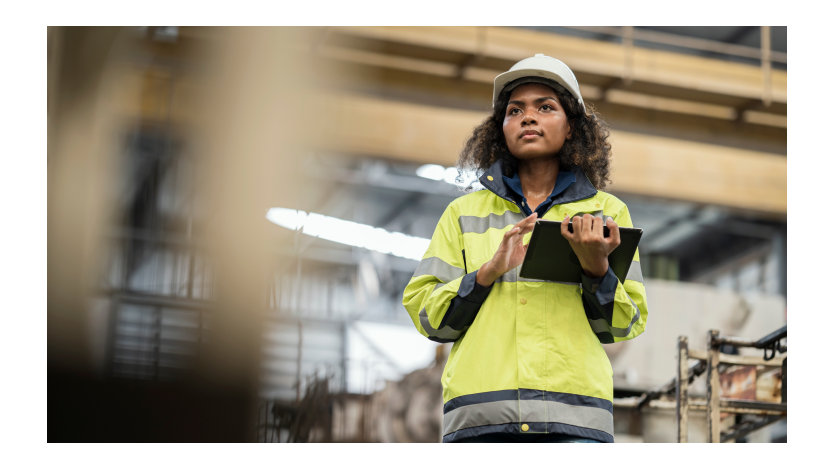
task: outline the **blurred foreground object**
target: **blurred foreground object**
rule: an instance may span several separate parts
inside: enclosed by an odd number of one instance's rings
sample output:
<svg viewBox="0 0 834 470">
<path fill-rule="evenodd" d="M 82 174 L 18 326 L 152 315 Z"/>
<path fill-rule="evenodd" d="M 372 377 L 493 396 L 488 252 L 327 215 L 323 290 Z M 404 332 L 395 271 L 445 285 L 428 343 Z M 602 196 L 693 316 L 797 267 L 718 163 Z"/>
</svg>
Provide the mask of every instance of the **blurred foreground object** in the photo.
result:
<svg viewBox="0 0 834 470">
<path fill-rule="evenodd" d="M 289 48 L 301 41 L 302 30 L 288 28 L 99 28 L 52 27 L 48 29 L 48 188 L 48 442 L 243 442 L 256 440 L 255 416 L 260 364 L 262 324 L 266 308 L 267 277 L 273 262 L 268 246 L 282 240 L 269 233 L 264 210 L 277 204 L 293 207 L 299 182 L 293 162 L 303 141 L 303 111 L 289 118 L 285 110 L 296 108 L 306 84 L 304 56 Z M 142 356 L 117 356 L 131 310 L 136 331 L 154 340 Z M 159 149 L 146 152 L 151 158 L 123 161 L 124 143 L 134 134 L 146 135 L 158 135 Z M 167 339 L 167 345 L 178 344 L 178 351 L 163 352 L 161 334 L 183 321 L 196 321 L 198 338 Z M 165 188 L 185 178 L 186 196 L 172 199 Z M 106 242 L 114 230 L 126 233 L 112 254 Z M 150 256 L 158 246 L 184 246 Z M 118 366 L 121 357 L 133 368 Z M 170 369 L 172 356 L 179 361 Z"/>
</svg>

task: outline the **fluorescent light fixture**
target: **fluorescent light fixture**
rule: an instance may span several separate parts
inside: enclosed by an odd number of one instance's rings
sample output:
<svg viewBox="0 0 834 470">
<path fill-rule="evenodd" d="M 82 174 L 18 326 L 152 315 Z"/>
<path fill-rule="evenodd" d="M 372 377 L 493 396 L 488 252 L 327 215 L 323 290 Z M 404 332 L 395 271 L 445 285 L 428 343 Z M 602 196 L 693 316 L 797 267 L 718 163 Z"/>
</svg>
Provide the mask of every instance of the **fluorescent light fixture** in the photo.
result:
<svg viewBox="0 0 834 470">
<path fill-rule="evenodd" d="M 273 223 L 282 227 L 300 231 L 304 234 L 351 246 L 353 246 L 414 260 L 421 260 L 429 244 L 429 239 L 412 236 L 397 232 L 391 232 L 381 228 L 310 212 L 284 208 L 270 208 L 267 213 L 266 218 Z"/>
<path fill-rule="evenodd" d="M 416 174 L 421 177 L 437 181 L 443 181 L 449 184 L 464 188 L 468 186 L 471 180 L 473 189 L 482 189 L 482 185 L 477 180 L 477 174 L 470 170 L 465 170 L 460 173 L 457 167 L 445 167 L 435 164 L 427 164 L 417 167 Z M 462 178 L 462 181 L 457 181 L 459 174 Z"/>
<path fill-rule="evenodd" d="M 421 177 L 437 181 L 443 180 L 445 175 L 446 168 L 440 165 L 432 164 L 426 164 L 421 166 L 416 170 L 416 174 Z"/>
</svg>

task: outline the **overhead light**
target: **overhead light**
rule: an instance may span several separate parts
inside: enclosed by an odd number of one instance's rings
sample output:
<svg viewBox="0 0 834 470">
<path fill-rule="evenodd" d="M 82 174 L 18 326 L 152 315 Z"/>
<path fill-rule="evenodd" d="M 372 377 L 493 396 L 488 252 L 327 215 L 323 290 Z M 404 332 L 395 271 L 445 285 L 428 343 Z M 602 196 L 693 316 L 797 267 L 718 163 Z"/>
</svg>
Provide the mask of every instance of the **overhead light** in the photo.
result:
<svg viewBox="0 0 834 470">
<path fill-rule="evenodd" d="M 416 174 L 421 177 L 437 181 L 442 181 L 462 188 L 469 186 L 471 182 L 474 190 L 482 187 L 477 180 L 477 174 L 470 170 L 465 170 L 461 171 L 456 167 L 445 167 L 435 164 L 426 164 L 417 168 Z"/>
<path fill-rule="evenodd" d="M 409 259 L 420 260 L 428 247 L 430 240 L 363 224 L 310 212 L 284 208 L 270 208 L 267 213 L 266 218 L 271 222 L 279 226 L 292 230 L 300 231 L 307 235 L 343 244 L 362 248 Z"/>
<path fill-rule="evenodd" d="M 443 180 L 445 175 L 446 168 L 440 165 L 434 164 L 426 164 L 421 166 L 416 170 L 416 174 L 421 177 L 437 181 Z"/>
</svg>

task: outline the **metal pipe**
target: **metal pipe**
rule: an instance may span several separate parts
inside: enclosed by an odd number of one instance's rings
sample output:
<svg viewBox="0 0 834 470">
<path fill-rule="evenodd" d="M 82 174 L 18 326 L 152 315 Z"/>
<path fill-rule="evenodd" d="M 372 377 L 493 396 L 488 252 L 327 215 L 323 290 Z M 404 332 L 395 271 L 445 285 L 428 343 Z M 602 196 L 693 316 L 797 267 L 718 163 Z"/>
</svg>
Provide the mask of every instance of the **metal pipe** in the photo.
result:
<svg viewBox="0 0 834 470">
<path fill-rule="evenodd" d="M 744 423 L 737 429 L 726 434 L 722 435 L 722 442 L 734 441 L 745 436 L 751 432 L 784 418 L 779 416 L 767 416 L 754 423 Z"/>
<path fill-rule="evenodd" d="M 751 340 L 742 338 L 727 336 L 716 336 L 713 340 L 717 346 L 726 345 L 730 345 L 738 347 L 749 347 L 761 349 L 769 346 L 787 336 L 786 325 L 757 340 Z"/>
<path fill-rule="evenodd" d="M 676 413 L 677 422 L 678 442 L 683 443 L 688 442 L 688 384 L 689 380 L 688 357 L 688 338 L 685 336 L 679 336 L 678 343 L 678 357 L 679 361 L 678 366 L 677 386 Z"/>
<path fill-rule="evenodd" d="M 720 392 L 719 373 L 718 369 L 719 361 L 719 345 L 717 341 L 719 330 L 710 330 L 708 334 L 707 341 L 709 348 L 707 363 L 707 411 L 708 433 L 708 442 L 712 443 L 716 442 L 720 442 L 720 407 L 719 400 Z"/>
</svg>

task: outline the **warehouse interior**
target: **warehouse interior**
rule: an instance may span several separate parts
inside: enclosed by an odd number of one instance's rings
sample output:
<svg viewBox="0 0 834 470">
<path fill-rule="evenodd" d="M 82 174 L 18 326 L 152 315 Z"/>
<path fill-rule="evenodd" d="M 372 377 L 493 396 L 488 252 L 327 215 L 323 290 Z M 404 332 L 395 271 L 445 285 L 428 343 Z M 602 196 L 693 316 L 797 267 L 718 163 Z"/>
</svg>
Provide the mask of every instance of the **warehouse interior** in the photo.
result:
<svg viewBox="0 0 834 470">
<path fill-rule="evenodd" d="M 616 442 L 680 442 L 679 369 L 699 370 L 691 382 L 687 442 L 743 442 L 787 442 L 786 334 L 753 344 L 787 325 L 787 27 L 781 26 L 592 27 L 250 27 L 48 27 L 48 442 L 439 442 L 442 413 L 440 376 L 449 346 L 430 342 L 416 331 L 401 303 L 402 293 L 445 206 L 455 198 L 477 188 L 476 175 L 454 167 L 468 133 L 489 114 L 493 77 L 521 59 L 540 52 L 562 59 L 576 72 L 583 96 L 609 124 L 614 158 L 610 192 L 627 203 L 635 226 L 645 230 L 639 247 L 650 310 L 647 332 L 633 341 L 605 346 L 614 368 Z M 720 354 L 713 330 L 722 336 L 720 356 L 760 357 L 715 368 L 718 388 L 702 375 L 710 351 Z M 719 411 L 708 406 L 711 396 L 757 404 L 751 410 Z M 680 337 L 687 337 L 691 363 L 680 366 Z"/>
</svg>

